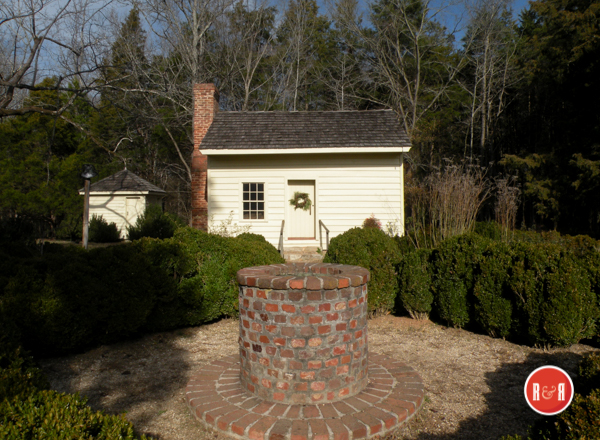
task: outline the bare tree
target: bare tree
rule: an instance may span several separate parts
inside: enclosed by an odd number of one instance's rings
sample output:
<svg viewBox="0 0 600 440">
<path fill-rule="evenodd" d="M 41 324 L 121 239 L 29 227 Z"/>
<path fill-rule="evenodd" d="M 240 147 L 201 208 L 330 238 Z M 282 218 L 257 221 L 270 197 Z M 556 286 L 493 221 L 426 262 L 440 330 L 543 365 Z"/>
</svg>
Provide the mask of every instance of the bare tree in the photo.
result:
<svg viewBox="0 0 600 440">
<path fill-rule="evenodd" d="M 272 60 L 276 59 L 274 41 L 276 37 L 275 21 L 276 17 L 276 8 L 262 3 L 250 7 L 240 0 L 232 10 L 227 11 L 224 17 L 218 21 L 215 31 L 216 43 L 217 48 L 210 55 L 212 69 L 220 74 L 221 84 L 220 88 L 227 96 L 228 107 L 246 111 L 252 108 L 251 98 L 253 94 L 260 92 L 262 99 L 258 99 L 261 103 L 259 109 L 264 110 L 269 108 L 268 99 L 264 100 L 265 92 L 263 88 L 273 81 L 278 74 L 278 69 L 268 68 L 278 64 Z"/>
<path fill-rule="evenodd" d="M 361 23 L 358 0 L 339 0 L 335 2 L 328 1 L 329 14 L 335 27 L 334 32 L 337 48 L 335 57 L 329 60 L 320 73 L 320 79 L 323 84 L 335 97 L 335 102 L 337 110 L 347 110 L 356 108 L 356 103 L 359 89 L 363 82 L 362 61 L 364 57 L 364 50 L 358 36 L 349 30 L 353 27 L 348 23 Z"/>
<path fill-rule="evenodd" d="M 64 112 L 78 97 L 86 94 L 95 89 L 99 62 L 107 50 L 106 37 L 103 33 L 103 26 L 105 22 L 105 12 L 112 2 L 104 0 L 0 0 L 0 39 L 2 46 L 0 53 L 0 117 L 36 112 L 60 116 L 65 119 Z M 71 97 L 56 108 L 38 105 L 34 102 L 26 100 L 27 92 L 37 90 L 69 91 Z M 46 77 L 54 77 L 53 84 L 37 85 Z M 78 126 L 73 120 L 73 125 Z"/>
<path fill-rule="evenodd" d="M 461 81 L 461 85 L 469 94 L 471 98 L 470 108 L 469 157 L 473 157 L 477 134 L 479 137 L 479 153 L 482 158 L 486 157 L 486 147 L 491 136 L 494 125 L 506 107 L 507 99 L 507 90 L 519 80 L 514 62 L 518 44 L 518 36 L 512 21 L 510 7 L 512 0 L 477 0 L 470 8 L 470 19 L 467 37 L 470 41 L 469 48 L 465 51 L 469 65 L 467 78 Z"/>
<path fill-rule="evenodd" d="M 408 135 L 413 138 L 417 126 L 422 117 L 438 105 L 454 82 L 458 73 L 466 63 L 454 49 L 452 34 L 455 30 L 447 30 L 435 20 L 444 12 L 445 5 L 434 8 L 432 0 L 379 0 L 372 4 L 369 19 L 370 25 L 362 25 L 358 20 L 344 20 L 348 30 L 358 35 L 370 56 L 366 59 L 368 73 L 364 86 L 371 89 L 369 99 L 377 104 L 392 107 L 397 113 Z M 384 88 L 384 93 L 376 93 Z"/>
</svg>

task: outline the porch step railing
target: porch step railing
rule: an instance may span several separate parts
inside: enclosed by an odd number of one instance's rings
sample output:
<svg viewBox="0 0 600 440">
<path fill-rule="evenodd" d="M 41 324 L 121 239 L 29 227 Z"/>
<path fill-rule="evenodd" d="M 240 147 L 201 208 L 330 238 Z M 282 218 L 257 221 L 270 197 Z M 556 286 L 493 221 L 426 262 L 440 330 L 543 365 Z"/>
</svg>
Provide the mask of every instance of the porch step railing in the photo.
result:
<svg viewBox="0 0 600 440">
<path fill-rule="evenodd" d="M 285 220 L 282 220 L 280 233 L 279 240 L 278 250 L 282 258 L 286 258 L 284 256 L 283 237 L 284 230 Z"/>
<path fill-rule="evenodd" d="M 325 253 L 328 249 L 329 245 L 329 233 L 330 231 L 328 229 L 320 219 L 319 222 L 319 227 L 320 243 L 320 247 Z M 322 228 L 324 228 L 326 232 L 326 248 L 323 247 L 323 239 Z"/>
</svg>

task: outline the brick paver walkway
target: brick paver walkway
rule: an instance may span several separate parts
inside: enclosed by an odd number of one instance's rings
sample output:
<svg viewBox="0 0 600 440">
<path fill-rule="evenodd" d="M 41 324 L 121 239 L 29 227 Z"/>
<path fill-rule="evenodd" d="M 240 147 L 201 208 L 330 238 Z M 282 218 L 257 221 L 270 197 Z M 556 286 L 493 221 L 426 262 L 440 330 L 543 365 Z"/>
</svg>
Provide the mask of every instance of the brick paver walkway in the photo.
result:
<svg viewBox="0 0 600 440">
<path fill-rule="evenodd" d="M 190 379 L 186 389 L 186 399 L 193 414 L 204 424 L 232 437 L 256 440 L 349 440 L 372 437 L 390 432 L 412 417 L 423 403 L 424 388 L 422 380 L 418 373 L 407 365 L 383 355 L 369 353 L 368 384 L 362 392 L 345 400 L 326 404 L 308 405 L 295 405 L 276 403 L 263 400 L 245 391 L 241 386 L 239 356 L 233 355 L 213 362 L 205 366 Z"/>
</svg>

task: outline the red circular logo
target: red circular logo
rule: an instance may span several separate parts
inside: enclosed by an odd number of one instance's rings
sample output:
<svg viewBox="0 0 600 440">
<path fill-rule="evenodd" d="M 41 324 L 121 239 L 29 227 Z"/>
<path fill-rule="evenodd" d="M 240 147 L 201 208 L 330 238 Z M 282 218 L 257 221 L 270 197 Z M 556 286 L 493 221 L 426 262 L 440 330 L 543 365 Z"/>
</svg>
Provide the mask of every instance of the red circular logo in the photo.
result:
<svg viewBox="0 0 600 440">
<path fill-rule="evenodd" d="M 543 366 L 533 371 L 526 380 L 524 390 L 526 401 L 533 410 L 540 414 L 549 416 L 557 414 L 565 410 L 570 404 L 574 395 L 574 389 L 572 381 L 569 375 L 563 370 L 555 366 Z"/>
</svg>

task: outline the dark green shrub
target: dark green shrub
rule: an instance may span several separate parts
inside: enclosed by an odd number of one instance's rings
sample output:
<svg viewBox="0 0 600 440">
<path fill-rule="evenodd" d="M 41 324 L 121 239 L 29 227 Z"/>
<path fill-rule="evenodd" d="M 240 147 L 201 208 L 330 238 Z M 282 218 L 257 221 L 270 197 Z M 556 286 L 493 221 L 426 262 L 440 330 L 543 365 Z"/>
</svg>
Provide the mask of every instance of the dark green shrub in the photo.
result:
<svg viewBox="0 0 600 440">
<path fill-rule="evenodd" d="M 172 240 L 182 246 L 180 265 L 185 265 L 189 271 L 179 284 L 180 295 L 196 306 L 188 312 L 188 325 L 194 325 L 216 319 L 222 316 L 236 316 L 238 312 L 238 285 L 236 279 L 237 271 L 245 267 L 264 265 L 284 262 L 278 251 L 269 243 L 264 240 L 260 240 L 253 234 L 242 234 L 237 237 L 224 237 L 191 228 L 181 228 L 176 233 Z"/>
<path fill-rule="evenodd" d="M 600 389 L 600 353 L 592 353 L 585 356 L 580 363 L 578 373 L 578 380 L 575 386 L 579 393 L 586 396 L 592 389 Z"/>
<path fill-rule="evenodd" d="M 402 236 L 397 235 L 392 238 L 395 240 L 401 255 L 404 255 L 417 249 L 412 239 L 406 234 Z"/>
<path fill-rule="evenodd" d="M 246 232 L 238 235 L 237 236 L 238 239 L 250 242 L 251 241 L 262 243 L 267 243 L 266 239 L 262 235 L 250 233 L 251 232 Z"/>
<path fill-rule="evenodd" d="M 10 265 L 0 261 L 0 270 L 6 265 L 6 273 L 0 274 L 0 315 L 10 316 L 19 335 L 14 337 L 36 355 L 51 356 L 84 349 L 95 345 L 109 343 L 150 331 L 160 331 L 190 325 L 196 325 L 225 316 L 235 316 L 237 312 L 237 271 L 244 267 L 285 262 L 276 249 L 263 239 L 251 234 L 233 238 L 227 238 L 187 228 L 181 228 L 174 238 L 163 240 L 146 238 L 132 243 L 86 251 L 79 247 L 69 246 L 49 246 L 43 255 L 31 255 L 27 258 L 17 259 Z"/>
<path fill-rule="evenodd" d="M 129 240 L 136 240 L 145 237 L 164 239 L 172 237 L 176 229 L 183 226 L 183 222 L 178 218 L 171 214 L 163 212 L 161 206 L 156 204 L 152 204 L 148 206 L 143 214 L 137 218 L 135 225 L 127 228 L 128 236 Z"/>
<path fill-rule="evenodd" d="M 563 412 L 555 416 L 543 418 L 530 427 L 528 436 L 526 440 L 592 440 L 597 439 L 600 431 L 600 389 L 595 389 L 588 395 L 584 397 L 580 394 L 576 394 L 570 406 Z M 505 437 L 507 440 L 511 437 Z"/>
<path fill-rule="evenodd" d="M 473 294 L 475 319 L 479 326 L 488 334 L 493 337 L 508 337 L 512 329 L 513 311 L 512 297 L 508 286 L 509 272 L 512 265 L 512 255 L 510 246 L 501 242 L 492 242 L 483 253 L 479 263 L 479 272 L 475 284 Z"/>
<path fill-rule="evenodd" d="M 542 326 L 545 339 L 552 346 L 568 346 L 576 343 L 595 334 L 595 321 L 598 315 L 595 293 L 591 289 L 588 275 L 572 256 L 564 253 L 559 260 L 556 269 L 546 274 L 546 294 L 541 309 Z"/>
<path fill-rule="evenodd" d="M 181 285 L 185 283 L 187 279 L 191 277 L 196 267 L 193 259 L 188 256 L 184 255 L 183 248 L 180 243 L 175 242 L 171 239 L 164 240 L 145 237 L 133 243 L 141 254 L 148 258 L 155 276 L 154 287 L 155 304 L 143 327 L 144 332 L 164 331 L 189 325 L 189 320 L 187 316 L 197 304 L 193 301 L 194 289 L 182 289 Z"/>
<path fill-rule="evenodd" d="M 517 323 L 520 327 L 517 331 L 531 345 L 569 345 L 594 334 L 598 310 L 596 296 L 591 287 L 589 276 L 580 263 L 571 253 L 565 252 L 562 246 L 556 244 L 519 242 L 513 246 L 513 257 L 512 270 L 509 283 L 513 296 L 517 313 Z"/>
<path fill-rule="evenodd" d="M 502 230 L 499 224 L 494 221 L 490 221 L 486 222 L 476 222 L 473 232 L 483 237 L 491 240 L 498 241 L 502 240 Z"/>
<path fill-rule="evenodd" d="M 25 395 L 29 394 L 37 389 L 43 389 L 47 388 L 47 382 L 41 371 L 35 365 L 32 358 L 20 347 L 21 334 L 12 317 L 5 313 L 3 309 L 2 302 L 0 300 L 0 403 L 5 399 L 10 399 L 17 395 Z"/>
<path fill-rule="evenodd" d="M 48 384 L 46 379 L 41 370 L 35 366 L 32 358 L 25 353 L 19 347 L 11 352 L 4 350 L 3 356 L 0 360 L 0 402 L 6 399 L 12 399 L 16 396 L 27 396 L 38 390 L 48 388 Z"/>
<path fill-rule="evenodd" d="M 45 254 L 43 258 L 21 265 L 5 287 L 2 298 L 2 308 L 18 323 L 24 346 L 37 354 L 48 355 L 64 353 L 102 343 L 108 343 L 137 334 L 144 323 L 154 304 L 154 287 L 157 283 L 157 274 L 146 257 L 130 245 L 121 245 L 108 248 L 94 249 L 88 252 L 78 247 L 65 247 L 61 252 Z"/>
<path fill-rule="evenodd" d="M 0 438 L 8 440 L 37 439 L 60 439 L 131 440 L 138 438 L 134 433 L 132 425 L 122 416 L 106 415 L 100 412 L 93 412 L 84 400 L 75 395 L 68 395 L 52 391 L 38 391 L 26 396 L 0 402 Z"/>
<path fill-rule="evenodd" d="M 9 243 L 13 242 L 32 243 L 35 241 L 35 225 L 31 220 L 25 217 L 2 217 L 0 220 L 0 243 Z"/>
<path fill-rule="evenodd" d="M 120 231 L 114 222 L 109 224 L 102 216 L 93 215 L 89 223 L 89 241 L 97 243 L 111 243 L 120 241 Z"/>
<path fill-rule="evenodd" d="M 560 252 L 560 248 L 554 247 L 549 248 L 540 245 L 523 242 L 512 245 L 513 260 L 509 282 L 509 287 L 512 293 L 515 306 L 515 332 L 519 337 L 520 341 L 533 345 L 543 343 L 543 330 L 540 325 L 541 319 L 541 307 L 544 300 L 544 285 L 543 280 L 549 267 L 556 264 L 554 260 Z"/>
<path fill-rule="evenodd" d="M 599 438 L 600 426 L 600 354 L 594 353 L 584 357 L 579 366 L 579 377 L 574 388 L 580 392 L 575 395 L 570 406 L 563 412 L 557 415 L 540 419 L 529 428 L 527 437 L 513 436 L 504 436 L 501 440 L 590 440 Z"/>
<path fill-rule="evenodd" d="M 483 252 L 491 241 L 473 233 L 451 238 L 443 242 L 432 254 L 433 268 L 433 288 L 435 299 L 436 310 L 440 318 L 455 327 L 463 327 L 470 322 L 473 287 L 476 280 L 478 265 L 481 260 Z"/>
<path fill-rule="evenodd" d="M 432 251 L 427 249 L 405 253 L 398 267 L 399 294 L 397 302 L 407 311 L 412 318 L 417 319 L 427 319 L 432 309 L 433 297 L 431 282 L 431 270 L 429 266 L 429 260 Z"/>
<path fill-rule="evenodd" d="M 0 346 L 0 438 L 9 440 L 34 439 L 100 439 L 112 440 L 135 438 L 132 425 L 121 416 L 111 416 L 98 412 L 94 412 L 85 404 L 85 400 L 75 395 L 69 395 L 47 390 L 48 384 L 41 370 L 34 365 L 33 359 L 22 351 L 20 347 L 14 348 L 11 341 L 11 347 Z M 0 321 L 0 330 L 5 326 Z"/>
<path fill-rule="evenodd" d="M 389 312 L 393 310 L 396 297 L 398 293 L 398 286 L 396 268 L 400 260 L 400 254 L 396 241 L 378 228 L 353 228 L 333 238 L 330 243 L 324 262 L 353 265 L 357 265 L 368 269 L 372 275 L 368 286 L 369 292 L 369 311 L 376 314 Z"/>
<path fill-rule="evenodd" d="M 587 271 L 591 286 L 592 289 L 596 295 L 598 301 L 598 305 L 600 308 L 600 242 L 588 236 L 579 235 L 574 237 L 568 237 L 565 245 L 578 261 L 583 269 Z"/>
</svg>

